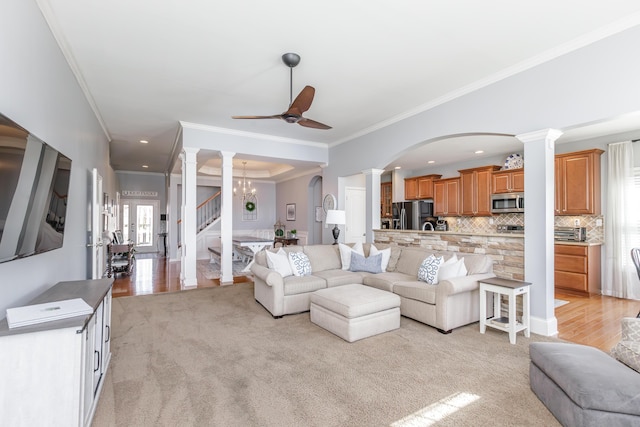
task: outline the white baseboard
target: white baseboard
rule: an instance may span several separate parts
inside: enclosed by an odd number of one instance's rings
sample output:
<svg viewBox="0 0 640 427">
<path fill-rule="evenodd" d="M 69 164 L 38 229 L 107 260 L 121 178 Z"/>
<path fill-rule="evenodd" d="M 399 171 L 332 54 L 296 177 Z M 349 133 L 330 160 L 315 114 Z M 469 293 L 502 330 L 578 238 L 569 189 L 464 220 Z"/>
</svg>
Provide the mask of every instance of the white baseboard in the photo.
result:
<svg viewBox="0 0 640 427">
<path fill-rule="evenodd" d="M 556 336 L 558 333 L 557 324 L 557 320 L 555 316 L 547 319 L 531 316 L 530 319 L 530 332 L 540 335 L 547 336 Z"/>
</svg>

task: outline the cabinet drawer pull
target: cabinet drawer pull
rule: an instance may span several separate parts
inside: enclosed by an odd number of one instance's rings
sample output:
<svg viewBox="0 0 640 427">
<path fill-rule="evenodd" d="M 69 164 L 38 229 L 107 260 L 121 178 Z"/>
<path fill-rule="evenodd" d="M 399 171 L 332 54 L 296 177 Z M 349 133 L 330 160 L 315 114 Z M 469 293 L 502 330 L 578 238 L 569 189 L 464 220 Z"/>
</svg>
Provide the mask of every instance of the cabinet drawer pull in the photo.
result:
<svg viewBox="0 0 640 427">
<path fill-rule="evenodd" d="M 97 367 L 94 368 L 94 372 L 97 372 L 100 368 L 100 352 L 96 350 L 94 350 L 94 356 L 97 356 Z M 96 366 L 96 360 L 94 360 L 94 366 Z"/>
<path fill-rule="evenodd" d="M 105 340 L 105 342 L 109 342 L 110 340 L 110 327 L 109 325 L 105 325 L 107 332 Z"/>
</svg>

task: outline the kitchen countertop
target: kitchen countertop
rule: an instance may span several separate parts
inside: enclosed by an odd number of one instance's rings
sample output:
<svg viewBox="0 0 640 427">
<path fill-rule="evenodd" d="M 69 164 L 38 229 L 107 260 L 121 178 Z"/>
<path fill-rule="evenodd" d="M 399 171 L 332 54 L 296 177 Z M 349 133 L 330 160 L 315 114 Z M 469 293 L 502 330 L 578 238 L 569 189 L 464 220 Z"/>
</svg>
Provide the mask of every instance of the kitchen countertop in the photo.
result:
<svg viewBox="0 0 640 427">
<path fill-rule="evenodd" d="M 492 237 L 500 237 L 525 238 L 525 234 L 515 233 L 478 233 L 468 232 L 446 231 L 433 231 L 411 230 L 387 229 L 374 229 L 373 232 L 383 232 L 406 233 L 411 233 L 441 235 L 454 235 L 469 236 Z M 572 241 L 559 241 L 555 240 L 554 244 L 570 245 L 577 246 L 596 246 L 603 245 L 603 242 L 595 241 L 578 242 Z"/>
</svg>

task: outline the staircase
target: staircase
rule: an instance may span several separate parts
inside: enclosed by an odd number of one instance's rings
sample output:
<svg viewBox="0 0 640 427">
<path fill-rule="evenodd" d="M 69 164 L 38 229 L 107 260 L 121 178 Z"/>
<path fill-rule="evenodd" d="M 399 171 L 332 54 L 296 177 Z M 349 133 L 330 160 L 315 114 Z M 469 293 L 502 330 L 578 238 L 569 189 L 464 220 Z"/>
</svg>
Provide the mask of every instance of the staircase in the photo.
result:
<svg viewBox="0 0 640 427">
<path fill-rule="evenodd" d="M 199 235 L 206 231 L 219 221 L 221 213 L 221 192 L 219 191 L 213 195 L 196 207 L 196 227 L 198 235 Z M 182 220 L 178 220 L 178 247 L 181 247 L 181 239 L 180 224 Z"/>
</svg>

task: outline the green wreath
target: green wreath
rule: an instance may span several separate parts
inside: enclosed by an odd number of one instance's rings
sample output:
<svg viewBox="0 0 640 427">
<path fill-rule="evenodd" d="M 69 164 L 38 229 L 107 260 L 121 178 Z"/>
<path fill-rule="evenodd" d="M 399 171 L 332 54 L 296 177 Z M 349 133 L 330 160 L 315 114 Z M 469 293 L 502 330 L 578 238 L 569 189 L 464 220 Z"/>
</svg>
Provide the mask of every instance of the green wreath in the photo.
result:
<svg viewBox="0 0 640 427">
<path fill-rule="evenodd" d="M 255 210 L 256 206 L 254 202 L 248 201 L 245 205 L 245 209 L 249 212 L 253 212 Z"/>
</svg>

